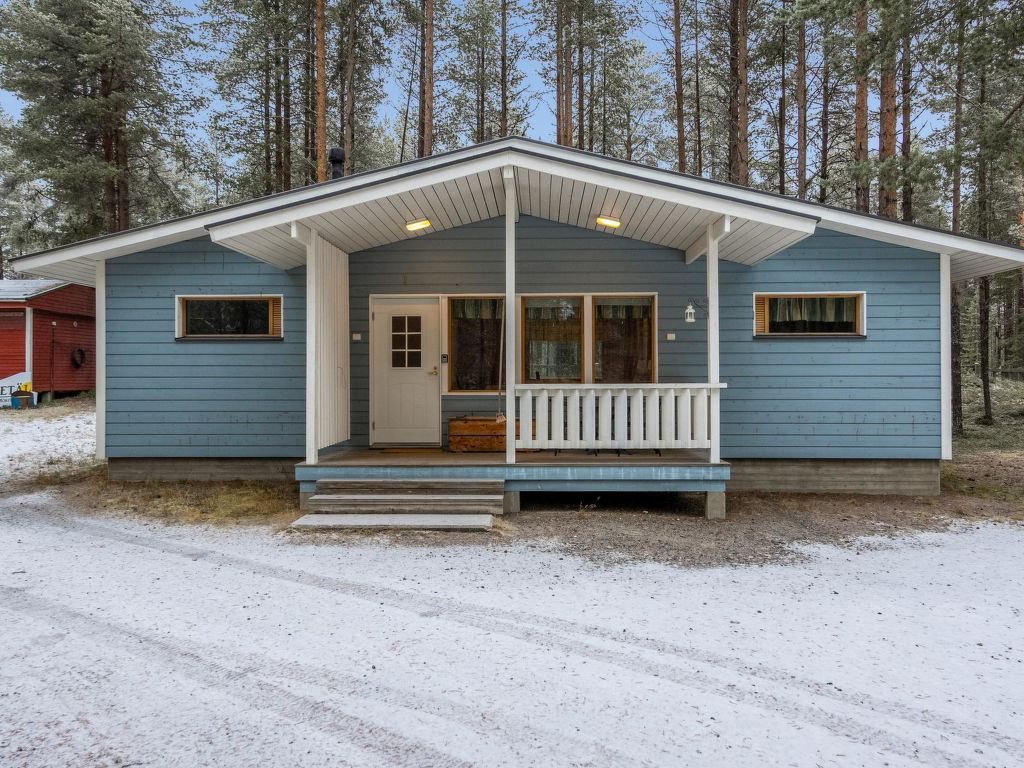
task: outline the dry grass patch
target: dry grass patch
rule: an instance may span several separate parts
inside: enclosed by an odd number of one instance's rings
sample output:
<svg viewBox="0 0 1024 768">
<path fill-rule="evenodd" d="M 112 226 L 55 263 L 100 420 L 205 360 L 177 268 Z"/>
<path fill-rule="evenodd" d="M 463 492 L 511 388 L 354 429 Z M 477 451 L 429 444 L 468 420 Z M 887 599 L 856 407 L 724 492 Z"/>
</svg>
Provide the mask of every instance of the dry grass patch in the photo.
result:
<svg viewBox="0 0 1024 768">
<path fill-rule="evenodd" d="M 31 481 L 28 489 L 49 488 L 59 493 L 74 508 L 83 512 L 138 516 L 169 522 L 191 524 L 240 524 L 286 526 L 299 516 L 297 483 L 289 481 L 233 481 L 123 482 L 108 480 L 105 465 L 97 464 L 57 476 L 43 472 Z"/>
</svg>

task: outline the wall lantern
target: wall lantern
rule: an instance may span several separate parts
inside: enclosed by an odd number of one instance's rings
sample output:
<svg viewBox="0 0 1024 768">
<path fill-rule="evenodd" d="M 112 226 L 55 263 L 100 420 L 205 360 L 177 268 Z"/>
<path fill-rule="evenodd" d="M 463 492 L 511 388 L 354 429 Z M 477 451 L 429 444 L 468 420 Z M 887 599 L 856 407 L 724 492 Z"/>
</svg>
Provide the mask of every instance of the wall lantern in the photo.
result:
<svg viewBox="0 0 1024 768">
<path fill-rule="evenodd" d="M 408 231 L 413 232 L 431 227 L 430 219 L 422 219 L 406 223 L 405 227 Z"/>
<path fill-rule="evenodd" d="M 622 225 L 620 220 L 609 216 L 601 215 L 596 217 L 596 223 L 600 226 L 611 228 L 618 228 Z"/>
<path fill-rule="evenodd" d="M 696 315 L 698 310 L 706 314 L 708 310 L 707 302 L 699 299 L 689 298 L 687 305 L 684 311 L 684 321 L 687 323 L 696 323 Z"/>
</svg>

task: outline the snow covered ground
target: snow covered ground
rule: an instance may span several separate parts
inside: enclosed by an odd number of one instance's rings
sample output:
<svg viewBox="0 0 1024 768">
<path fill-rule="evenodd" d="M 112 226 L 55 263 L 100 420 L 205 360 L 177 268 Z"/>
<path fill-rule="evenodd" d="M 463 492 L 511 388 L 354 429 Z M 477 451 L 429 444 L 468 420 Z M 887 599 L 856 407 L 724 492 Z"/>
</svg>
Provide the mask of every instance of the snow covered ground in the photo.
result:
<svg viewBox="0 0 1024 768">
<path fill-rule="evenodd" d="M 52 471 L 56 468 L 78 464 L 91 460 L 95 452 L 95 417 L 90 401 L 60 400 L 53 404 L 22 411 L 0 410 L 0 492 L 4 488 L 5 482 L 17 475 L 34 475 L 42 471 Z"/>
<path fill-rule="evenodd" d="M 0 764 L 7 766 L 103 765 L 188 766 L 428 766 L 849 765 L 1007 766 L 1024 764 L 1024 530 L 989 524 L 848 549 L 818 547 L 804 564 L 686 570 L 654 565 L 606 566 L 520 546 L 505 549 L 328 545 L 260 529 L 220 530 L 78 516 L 64 512 L 47 493 L 0 501 Z"/>
<path fill-rule="evenodd" d="M 369 540 L 356 544 L 254 528 L 209 528 L 77 514 L 54 492 L 16 493 L 0 484 L 0 767 L 71 766 L 888 766 L 1024 766 L 1024 527 L 986 523 L 906 538 L 861 540 L 854 548 L 815 546 L 796 564 L 686 569 L 654 564 L 602 565 L 529 543 L 472 547 L 386 545 Z M 15 439 L 19 446 L 34 445 L 30 460 L 65 449 L 88 456 L 81 413 L 64 425 L 35 422 Z M 8 447 L 8 431 L 1 442 L 5 465 L 23 471 Z"/>
</svg>

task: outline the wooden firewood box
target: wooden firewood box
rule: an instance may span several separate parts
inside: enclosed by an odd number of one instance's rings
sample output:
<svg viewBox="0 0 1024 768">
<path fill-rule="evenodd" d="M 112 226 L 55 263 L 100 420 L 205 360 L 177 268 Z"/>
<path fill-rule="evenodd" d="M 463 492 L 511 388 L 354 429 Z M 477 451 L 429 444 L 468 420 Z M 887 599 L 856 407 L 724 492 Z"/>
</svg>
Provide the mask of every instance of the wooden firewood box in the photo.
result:
<svg viewBox="0 0 1024 768">
<path fill-rule="evenodd" d="M 499 423 L 494 416 L 462 416 L 449 419 L 448 426 L 448 449 L 453 452 L 505 452 L 505 447 L 507 421 Z M 516 419 L 516 436 L 519 436 L 519 423 Z"/>
</svg>

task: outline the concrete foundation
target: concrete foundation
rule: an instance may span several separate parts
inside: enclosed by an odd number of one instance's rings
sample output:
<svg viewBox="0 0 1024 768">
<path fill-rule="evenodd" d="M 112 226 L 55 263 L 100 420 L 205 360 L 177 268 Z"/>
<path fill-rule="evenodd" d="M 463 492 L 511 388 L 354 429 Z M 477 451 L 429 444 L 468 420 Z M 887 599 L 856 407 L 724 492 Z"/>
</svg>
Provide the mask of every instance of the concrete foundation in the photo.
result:
<svg viewBox="0 0 1024 768">
<path fill-rule="evenodd" d="M 506 491 L 503 495 L 503 514 L 510 514 L 519 513 L 521 506 L 521 492 L 517 491 Z"/>
<path fill-rule="evenodd" d="M 705 516 L 707 520 L 724 520 L 726 517 L 726 494 L 723 492 L 706 492 L 706 501 Z"/>
</svg>

